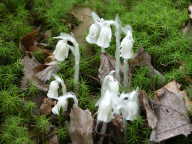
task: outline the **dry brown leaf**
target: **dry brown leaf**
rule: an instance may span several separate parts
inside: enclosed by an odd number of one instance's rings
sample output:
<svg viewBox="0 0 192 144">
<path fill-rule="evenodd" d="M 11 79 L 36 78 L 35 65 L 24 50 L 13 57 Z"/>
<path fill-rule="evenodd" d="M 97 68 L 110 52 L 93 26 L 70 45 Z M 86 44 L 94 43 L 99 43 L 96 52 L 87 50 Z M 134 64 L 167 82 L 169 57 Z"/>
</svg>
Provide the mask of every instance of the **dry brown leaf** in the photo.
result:
<svg viewBox="0 0 192 144">
<path fill-rule="evenodd" d="M 189 19 L 183 24 L 182 29 L 182 31 L 184 34 L 189 33 L 192 31 L 192 20 L 190 19 Z"/>
<path fill-rule="evenodd" d="M 168 84 L 162 88 L 156 91 L 156 95 L 157 99 L 155 102 L 156 108 L 156 115 L 158 118 L 157 126 L 156 127 L 152 132 L 150 138 L 151 141 L 156 142 L 160 142 L 168 139 L 182 134 L 186 136 L 190 134 L 192 130 L 192 126 L 189 119 L 187 115 L 187 111 L 183 98 L 183 93 L 179 91 L 179 84 L 178 84 L 174 81 L 173 81 Z M 177 92 L 173 91 L 176 90 Z"/>
<path fill-rule="evenodd" d="M 143 91 L 140 92 L 142 96 L 142 100 L 144 100 L 142 102 L 144 106 L 146 113 L 148 124 L 153 130 L 156 126 L 157 124 L 157 120 L 158 121 L 154 111 L 152 108 L 152 106 L 151 106 L 148 98 L 146 93 Z"/>
<path fill-rule="evenodd" d="M 35 30 L 25 35 L 21 40 L 21 44 L 23 45 L 24 51 L 33 51 L 38 49 L 37 44 L 37 35 L 39 34 L 39 30 Z"/>
<path fill-rule="evenodd" d="M 51 114 L 52 108 L 56 103 L 56 102 L 50 99 L 46 98 L 45 99 L 44 97 L 43 102 L 40 107 L 40 113 L 46 115 L 47 115 Z"/>
<path fill-rule="evenodd" d="M 22 64 L 24 65 L 23 73 L 24 71 L 24 76 L 21 82 L 21 87 L 24 89 L 28 88 L 27 87 L 28 82 L 32 82 L 32 84 L 33 84 L 38 88 L 41 90 L 46 91 L 48 91 L 48 86 L 44 83 L 35 78 L 34 75 L 35 74 L 33 70 L 36 66 L 40 65 L 39 63 L 34 57 L 30 58 L 29 56 L 25 56 L 22 60 Z"/>
<path fill-rule="evenodd" d="M 93 130 L 93 119 L 91 115 L 91 112 L 87 110 L 83 110 L 76 105 L 74 103 L 72 110 L 71 108 L 70 116 L 70 120 L 69 131 L 72 143 L 73 144 L 93 144 L 92 132 Z"/>
<path fill-rule="evenodd" d="M 34 77 L 35 77 L 39 80 L 43 82 L 45 82 L 51 78 L 53 74 L 56 74 L 54 73 L 58 72 L 59 68 L 57 64 L 57 61 L 52 61 L 52 62 L 45 64 L 41 64 L 37 66 L 33 69 L 34 71 Z"/>
<path fill-rule="evenodd" d="M 24 52 L 28 53 L 36 51 L 40 51 L 44 54 L 48 56 L 52 55 L 52 52 L 50 50 L 42 48 L 41 46 L 43 45 L 39 43 L 38 40 L 40 36 L 39 37 L 40 33 L 38 28 L 37 30 L 35 30 L 27 34 L 22 38 L 21 39 L 22 49 L 23 47 Z"/>
<path fill-rule="evenodd" d="M 59 141 L 57 135 L 53 135 L 55 136 L 52 136 L 49 140 L 48 144 L 59 144 Z"/>
<path fill-rule="evenodd" d="M 99 72 L 98 76 L 101 82 L 103 81 L 104 77 L 108 74 L 109 74 L 110 71 L 115 70 L 115 59 L 111 56 L 105 53 L 102 53 L 100 56 L 100 66 L 98 72 Z"/>
</svg>

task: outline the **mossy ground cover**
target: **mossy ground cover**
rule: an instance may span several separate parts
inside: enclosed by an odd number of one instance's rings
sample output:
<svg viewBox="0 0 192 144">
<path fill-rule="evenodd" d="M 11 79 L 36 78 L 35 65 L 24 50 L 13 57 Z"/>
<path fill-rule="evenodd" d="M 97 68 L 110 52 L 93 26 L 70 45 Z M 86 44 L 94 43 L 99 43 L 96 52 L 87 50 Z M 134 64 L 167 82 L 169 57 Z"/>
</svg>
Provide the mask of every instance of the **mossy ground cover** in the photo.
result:
<svg viewBox="0 0 192 144">
<path fill-rule="evenodd" d="M 109 19 L 113 19 L 118 12 L 123 24 L 130 24 L 133 28 L 133 33 L 135 42 L 134 47 L 135 52 L 139 48 L 143 47 L 152 57 L 152 63 L 156 69 L 160 71 L 165 77 L 165 83 L 159 83 L 158 78 L 148 78 L 148 69 L 144 67 L 138 67 L 133 74 L 131 89 L 138 87 L 143 90 L 147 91 L 148 95 L 153 96 L 153 92 L 164 84 L 172 80 L 176 80 L 181 83 L 183 89 L 187 89 L 192 99 L 191 84 L 188 78 L 192 78 L 192 43 L 189 38 L 181 33 L 181 27 L 188 17 L 186 9 L 191 0 L 94 0 L 96 1 L 88 0 L 2 0 L 0 3 L 0 116 L 0 143 L 4 144 L 39 143 L 46 143 L 45 136 L 48 131 L 49 125 L 54 125 L 58 128 L 57 132 L 59 137 L 60 143 L 66 143 L 70 141 L 66 126 L 64 122 L 65 118 L 61 117 L 57 117 L 57 122 L 52 122 L 50 117 L 43 116 L 35 113 L 34 110 L 38 108 L 36 103 L 32 102 L 32 98 L 47 95 L 31 85 L 25 90 L 20 89 L 20 82 L 23 75 L 23 67 L 21 60 L 24 54 L 19 46 L 20 39 L 26 34 L 36 28 L 41 26 L 42 31 L 51 30 L 55 37 L 61 32 L 70 32 L 71 30 L 66 23 L 71 21 L 69 14 L 72 9 L 77 6 L 88 7 L 97 12 L 102 17 Z M 91 77 L 97 77 L 100 57 L 100 48 L 90 45 L 86 46 L 93 51 L 93 55 L 87 57 L 84 46 L 81 46 L 80 79 L 80 88 L 77 95 L 79 100 L 80 107 L 84 109 L 89 108 L 92 113 L 96 112 L 95 103 L 100 95 L 100 84 Z M 131 144 L 148 143 L 150 131 L 146 126 L 146 123 L 143 117 L 129 125 L 127 129 L 127 143 Z M 65 81 L 68 90 L 72 91 L 74 90 L 72 81 L 73 77 L 73 61 L 69 59 L 59 66 L 61 69 L 59 74 Z M 188 144 L 192 143 L 192 136 L 187 137 L 179 137 L 169 140 L 169 143 L 180 144 Z M 112 45 L 107 51 L 114 56 L 115 48 L 115 40 L 113 37 Z M 49 48 L 53 50 L 56 42 L 51 39 L 45 42 L 49 43 Z M 37 136 L 32 136 L 31 131 L 39 132 Z M 64 19 L 66 24 L 61 20 Z"/>
</svg>

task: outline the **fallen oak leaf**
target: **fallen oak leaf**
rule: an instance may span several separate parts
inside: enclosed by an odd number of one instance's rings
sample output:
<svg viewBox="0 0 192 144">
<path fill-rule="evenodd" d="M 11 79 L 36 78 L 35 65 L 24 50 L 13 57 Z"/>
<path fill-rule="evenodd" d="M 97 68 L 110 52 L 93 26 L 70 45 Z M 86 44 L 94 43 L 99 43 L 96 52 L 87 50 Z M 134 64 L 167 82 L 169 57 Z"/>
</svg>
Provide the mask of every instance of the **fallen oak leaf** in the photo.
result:
<svg viewBox="0 0 192 144">
<path fill-rule="evenodd" d="M 92 132 L 93 130 L 93 119 L 89 110 L 83 110 L 80 108 L 75 104 L 74 103 L 72 110 L 71 108 L 70 117 L 69 131 L 72 143 L 73 144 L 93 144 Z"/>
</svg>

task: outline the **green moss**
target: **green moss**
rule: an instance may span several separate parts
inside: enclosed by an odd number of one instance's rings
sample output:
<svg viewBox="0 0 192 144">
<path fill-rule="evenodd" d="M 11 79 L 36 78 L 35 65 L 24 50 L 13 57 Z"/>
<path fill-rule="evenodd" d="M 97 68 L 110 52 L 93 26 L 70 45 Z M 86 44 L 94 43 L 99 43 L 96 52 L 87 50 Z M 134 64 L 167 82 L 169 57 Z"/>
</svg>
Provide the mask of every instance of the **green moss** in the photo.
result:
<svg viewBox="0 0 192 144">
<path fill-rule="evenodd" d="M 30 140 L 27 129 L 28 128 L 24 127 L 24 123 L 23 119 L 17 116 L 10 116 L 12 117 L 7 117 L 7 118 L 4 123 L 1 130 L 2 130 L 1 132 L 0 139 L 0 143 L 9 144 L 20 144 L 22 143 L 33 144 L 32 140 Z"/>
</svg>

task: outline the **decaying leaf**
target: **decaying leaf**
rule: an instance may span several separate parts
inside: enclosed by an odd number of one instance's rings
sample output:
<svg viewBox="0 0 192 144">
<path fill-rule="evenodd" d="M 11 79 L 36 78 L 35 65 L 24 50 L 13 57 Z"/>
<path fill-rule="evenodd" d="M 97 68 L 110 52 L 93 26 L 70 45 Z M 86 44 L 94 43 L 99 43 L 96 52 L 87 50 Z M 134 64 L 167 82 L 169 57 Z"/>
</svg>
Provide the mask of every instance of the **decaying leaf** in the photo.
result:
<svg viewBox="0 0 192 144">
<path fill-rule="evenodd" d="M 24 89 L 28 88 L 27 87 L 28 82 L 32 82 L 32 84 L 33 84 L 38 88 L 41 90 L 46 91 L 48 91 L 48 86 L 44 83 L 40 81 L 36 78 L 34 77 L 34 73 L 35 74 L 33 69 L 37 66 L 41 64 L 33 57 L 30 58 L 29 56 L 25 56 L 22 60 L 22 62 L 24 66 L 24 71 L 23 69 L 24 75 L 24 76 L 21 82 L 21 87 Z"/>
<path fill-rule="evenodd" d="M 192 31 L 192 20 L 190 19 L 188 20 L 183 24 L 182 31 L 184 34 L 188 33 Z"/>
<path fill-rule="evenodd" d="M 52 136 L 49 140 L 48 144 L 59 144 L 59 141 L 57 135 L 53 135 L 55 136 Z"/>
<path fill-rule="evenodd" d="M 35 72 L 34 76 L 40 80 L 44 82 L 45 82 L 50 79 L 52 75 L 56 73 L 59 69 L 57 64 L 59 63 L 56 61 L 52 61 L 52 62 L 45 64 L 41 64 L 34 68 L 34 72 Z"/>
<path fill-rule="evenodd" d="M 53 107 L 56 103 L 56 102 L 50 99 L 46 98 L 45 99 L 44 97 L 43 102 L 40 107 L 40 113 L 43 114 L 47 115 L 51 114 L 52 109 Z"/>
<path fill-rule="evenodd" d="M 40 47 L 44 45 L 38 42 L 39 37 L 38 39 L 39 34 L 40 36 L 39 30 L 38 28 L 37 30 L 35 30 L 27 34 L 22 38 L 21 39 L 22 49 L 23 47 L 24 52 L 28 53 L 36 51 L 40 51 L 44 54 L 48 56 L 52 55 L 52 53 L 47 49 L 41 48 L 43 47 Z"/>
<path fill-rule="evenodd" d="M 92 134 L 93 126 L 93 119 L 90 112 L 87 110 L 83 110 L 76 105 L 74 103 L 72 110 L 71 108 L 70 119 L 69 131 L 72 142 L 72 144 L 93 144 Z"/>
<path fill-rule="evenodd" d="M 157 121 L 157 116 L 155 114 L 154 110 L 153 110 L 149 100 L 146 93 L 143 91 L 141 91 L 140 94 L 142 98 L 142 102 L 146 112 L 147 119 L 149 126 L 153 129 L 156 127 L 157 123 L 158 119 Z"/>
<path fill-rule="evenodd" d="M 108 74 L 113 70 L 115 70 L 115 59 L 111 56 L 105 53 L 102 53 L 100 57 L 100 66 L 98 72 L 99 72 L 98 76 L 101 82 L 103 81 L 104 77 Z"/>
<path fill-rule="evenodd" d="M 38 49 L 37 42 L 37 36 L 39 32 L 39 30 L 35 30 L 27 34 L 21 39 L 21 43 L 23 46 L 24 51 L 33 51 Z"/>
<path fill-rule="evenodd" d="M 144 48 L 140 48 L 136 54 L 136 56 L 132 59 L 129 61 L 130 68 L 130 72 L 129 70 L 130 76 L 132 72 L 136 66 L 146 66 L 148 67 L 150 72 L 149 75 L 150 76 L 152 77 L 156 75 L 160 76 L 162 82 L 164 79 L 163 75 L 152 66 L 151 61 L 151 57 L 148 53 L 144 51 Z"/>
<path fill-rule="evenodd" d="M 156 128 L 152 131 L 150 138 L 151 141 L 156 142 L 160 142 L 168 139 L 182 134 L 186 136 L 190 134 L 192 130 L 192 126 L 189 119 L 187 115 L 187 111 L 183 98 L 183 94 L 179 89 L 179 84 L 175 81 L 173 81 L 168 84 L 162 88 L 156 91 L 156 95 L 157 99 L 154 104 L 156 105 L 156 110 L 155 110 L 158 120 Z"/>
</svg>

